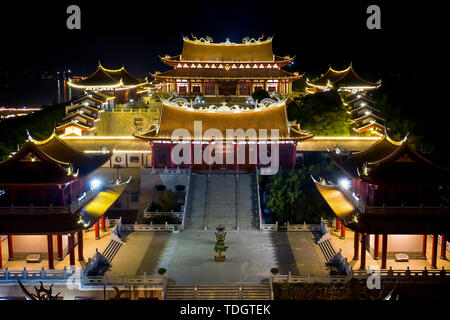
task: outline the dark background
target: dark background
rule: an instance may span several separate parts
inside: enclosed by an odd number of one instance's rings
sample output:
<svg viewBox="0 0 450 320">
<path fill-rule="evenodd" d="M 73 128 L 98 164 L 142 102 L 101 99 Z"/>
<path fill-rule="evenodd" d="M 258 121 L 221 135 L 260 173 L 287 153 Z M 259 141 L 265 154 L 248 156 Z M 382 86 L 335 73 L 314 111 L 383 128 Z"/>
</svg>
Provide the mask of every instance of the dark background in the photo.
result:
<svg viewBox="0 0 450 320">
<path fill-rule="evenodd" d="M 56 80 L 39 80 L 42 72 L 53 72 L 71 69 L 73 75 L 88 75 L 94 71 L 99 59 L 106 68 L 114 68 L 125 65 L 133 75 L 144 77 L 150 72 L 167 70 L 167 66 L 161 63 L 158 56 L 180 54 L 182 44 L 182 35 L 211 36 L 215 42 L 223 42 L 228 36 L 232 42 L 241 42 L 242 38 L 248 36 L 257 38 L 263 33 L 267 36 L 274 35 L 274 54 L 296 56 L 295 64 L 290 67 L 290 71 L 298 71 L 310 77 L 324 73 L 330 64 L 335 68 L 345 68 L 352 61 L 355 69 L 362 76 L 375 81 L 381 78 L 388 83 L 411 88 L 411 82 L 417 82 L 425 89 L 425 84 L 435 83 L 435 71 L 446 66 L 443 62 L 443 48 L 446 41 L 444 25 L 444 8 L 427 0 L 426 5 L 408 1 L 289 1 L 144 1 L 74 1 L 42 1 L 27 2 L 19 1 L 2 1 L 0 25 L 0 105 L 35 105 L 50 104 L 57 97 Z M 82 30 L 67 30 L 66 25 L 66 7 L 71 4 L 78 4 L 81 9 Z M 371 4 L 378 4 L 381 8 L 381 30 L 367 30 L 366 25 L 366 7 Z M 421 108 L 413 98 L 411 108 Z"/>
</svg>

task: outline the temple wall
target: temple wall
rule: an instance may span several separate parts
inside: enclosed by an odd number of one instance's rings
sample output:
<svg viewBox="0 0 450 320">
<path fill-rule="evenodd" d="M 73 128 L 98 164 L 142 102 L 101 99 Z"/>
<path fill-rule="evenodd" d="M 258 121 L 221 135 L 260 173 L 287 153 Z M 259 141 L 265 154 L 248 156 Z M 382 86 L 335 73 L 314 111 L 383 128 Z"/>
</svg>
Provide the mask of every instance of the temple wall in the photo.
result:
<svg viewBox="0 0 450 320">
<path fill-rule="evenodd" d="M 14 257 L 20 259 L 25 259 L 27 255 L 32 254 L 40 254 L 42 259 L 46 259 L 48 255 L 47 242 L 47 235 L 13 235 L 13 247 Z M 67 236 L 62 236 L 63 254 L 65 256 L 68 252 L 68 241 Z M 53 237 L 53 245 L 54 257 L 57 258 L 57 238 L 55 234 Z"/>
<path fill-rule="evenodd" d="M 406 253 L 410 259 L 420 259 L 422 255 L 422 247 L 423 235 L 389 235 L 388 240 L 387 256 L 389 259 L 393 259 L 396 253 Z M 374 244 L 374 235 L 370 235 L 369 240 L 369 250 L 373 256 Z M 380 234 L 379 238 L 380 248 L 380 255 L 381 253 L 381 249 L 382 237 Z"/>
</svg>

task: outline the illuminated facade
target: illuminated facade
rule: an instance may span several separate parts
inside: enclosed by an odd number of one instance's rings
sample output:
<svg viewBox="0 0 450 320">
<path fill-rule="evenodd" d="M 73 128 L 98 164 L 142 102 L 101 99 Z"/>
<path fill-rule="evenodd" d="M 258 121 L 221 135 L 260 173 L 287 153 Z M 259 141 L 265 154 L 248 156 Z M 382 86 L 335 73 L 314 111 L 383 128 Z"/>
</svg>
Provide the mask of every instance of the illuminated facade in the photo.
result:
<svg viewBox="0 0 450 320">
<path fill-rule="evenodd" d="M 347 113 L 351 114 L 353 126 L 353 130 L 359 134 L 366 134 L 382 136 L 385 130 L 385 120 L 379 116 L 380 111 L 374 107 L 375 102 L 368 97 L 364 94 L 358 94 L 355 96 L 350 96 L 344 99 L 343 103 L 348 109 Z"/>
<path fill-rule="evenodd" d="M 136 99 L 140 96 L 138 95 L 149 92 L 145 89 L 143 89 L 148 83 L 146 79 L 139 79 L 133 76 L 123 67 L 119 69 L 106 69 L 100 63 L 97 69 L 93 74 L 86 78 L 77 82 L 69 81 L 68 84 L 71 88 L 76 89 L 83 90 L 88 94 L 88 98 L 99 99 L 94 97 L 89 97 L 89 93 L 94 93 L 106 95 L 109 97 L 115 97 L 115 104 L 121 104 L 129 102 L 133 99 Z"/>
<path fill-rule="evenodd" d="M 169 56 L 161 57 L 162 62 L 174 68 L 165 72 L 153 74 L 154 78 L 163 83 L 162 92 L 176 92 L 181 95 L 202 95 L 208 97 L 226 96 L 235 97 L 248 97 L 255 91 L 263 89 L 269 92 L 277 92 L 281 94 L 290 94 L 292 90 L 292 81 L 303 77 L 297 73 L 290 73 L 281 69 L 295 59 L 288 56 L 282 57 L 274 55 L 272 51 L 272 38 L 262 40 L 262 36 L 259 40 L 245 38 L 242 43 L 233 43 L 228 40 L 223 43 L 214 43 L 210 37 L 191 40 L 184 36 L 182 53 L 176 56 Z"/>
<path fill-rule="evenodd" d="M 8 235 L 8 260 L 14 259 L 14 254 L 26 254 L 38 252 L 47 257 L 50 270 L 54 267 L 54 254 L 61 260 L 65 254 L 70 254 L 70 264 L 75 265 L 74 247 L 78 246 L 79 261 L 83 259 L 83 230 L 95 226 L 96 236 L 99 237 L 99 219 L 102 223 L 102 230 L 105 226 L 104 215 L 109 208 L 123 192 L 127 184 L 117 181 L 111 184 L 100 181 L 92 177 L 92 173 L 110 159 L 111 153 L 106 153 L 91 155 L 76 151 L 59 138 L 53 133 L 49 138 L 43 141 L 37 141 L 29 136 L 27 140 L 20 150 L 5 161 L 0 162 L 0 230 L 0 234 Z M 47 252 L 41 252 L 43 242 L 47 244 Z"/>
<path fill-rule="evenodd" d="M 362 93 L 379 88 L 381 85 L 381 79 L 377 82 L 372 82 L 361 78 L 354 70 L 351 63 L 350 66 L 343 70 L 334 70 L 330 66 L 326 73 L 315 79 L 307 82 L 307 87 L 306 89 L 307 93 L 313 93 L 327 91 L 331 89 L 334 89 L 345 94 L 350 94 L 359 92 Z"/>
<path fill-rule="evenodd" d="M 175 167 L 200 169 L 251 169 L 265 167 L 259 156 L 259 151 L 263 144 L 267 149 L 267 153 L 271 154 L 273 147 L 278 147 L 278 156 L 279 166 L 283 168 L 294 168 L 296 164 L 296 151 L 297 143 L 307 139 L 312 138 L 312 134 L 302 131 L 299 125 L 287 121 L 285 100 L 275 101 L 271 99 L 265 99 L 251 108 L 236 106 L 214 106 L 194 107 L 184 99 L 179 98 L 174 101 L 164 100 L 159 122 L 152 124 L 146 133 L 135 133 L 135 137 L 151 143 L 152 167 L 165 168 L 176 168 Z M 180 143 L 186 144 L 189 155 L 189 160 L 181 164 L 174 163 L 171 156 L 173 148 Z M 197 160 L 193 156 L 198 147 L 202 154 L 209 153 L 216 159 L 215 163 L 208 164 L 203 157 Z M 179 137 L 176 132 L 181 128 L 187 136 Z M 246 158 L 241 161 L 237 161 L 240 153 Z M 277 136 L 275 137 L 272 130 L 277 130 Z M 233 131 L 233 136 L 228 135 L 229 130 Z M 262 135 L 261 131 L 266 131 L 267 135 Z M 201 128 L 195 127 L 198 122 Z"/>
<path fill-rule="evenodd" d="M 66 106 L 66 115 L 63 119 L 61 123 L 56 127 L 56 132 L 60 133 L 64 136 L 85 136 L 90 134 L 95 129 L 97 124 L 100 119 L 100 113 L 104 111 L 103 109 L 94 108 L 84 104 L 79 104 L 75 105 L 71 104 L 71 105 Z"/>
<path fill-rule="evenodd" d="M 317 188 L 336 215 L 338 228 L 344 238 L 346 227 L 355 231 L 354 259 L 359 259 L 359 248 L 361 244 L 361 269 L 366 267 L 366 250 L 377 260 L 380 256 L 380 236 L 382 236 L 381 255 L 381 268 L 387 268 L 387 258 L 397 258 L 396 253 L 407 252 L 410 259 L 426 259 L 426 250 L 428 234 L 432 236 L 432 249 L 431 266 L 436 269 L 438 238 L 441 234 L 441 257 L 446 258 L 446 239 L 448 239 L 448 227 L 450 223 L 450 208 L 443 195 L 449 190 L 450 171 L 434 164 L 413 150 L 406 138 L 399 143 L 384 135 L 379 141 L 366 150 L 354 153 L 348 153 L 338 147 L 330 152 L 330 157 L 348 178 L 343 178 L 335 185 L 326 183 L 323 179 L 315 182 Z"/>
</svg>

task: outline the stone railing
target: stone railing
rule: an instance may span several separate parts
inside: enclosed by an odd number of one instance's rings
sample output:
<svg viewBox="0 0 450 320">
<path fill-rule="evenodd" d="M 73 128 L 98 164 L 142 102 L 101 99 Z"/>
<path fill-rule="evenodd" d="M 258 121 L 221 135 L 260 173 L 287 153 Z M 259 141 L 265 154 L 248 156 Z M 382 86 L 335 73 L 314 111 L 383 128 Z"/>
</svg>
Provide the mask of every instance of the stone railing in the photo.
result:
<svg viewBox="0 0 450 320">
<path fill-rule="evenodd" d="M 153 223 L 147 224 L 140 224 L 134 223 L 136 224 L 122 224 L 121 231 L 124 232 L 133 232 L 137 231 L 144 232 L 163 231 L 167 231 L 172 232 L 176 230 L 182 230 L 182 224 L 151 224 Z"/>
<path fill-rule="evenodd" d="M 263 224 L 262 219 L 262 215 L 261 204 L 259 182 L 259 171 L 257 167 L 255 170 L 256 178 L 256 182 L 257 200 L 257 207 L 259 223 L 259 229 L 262 230 L 263 230 L 262 226 Z"/>
<path fill-rule="evenodd" d="M 352 279 L 348 276 L 312 276 L 308 274 L 299 276 L 292 276 L 290 272 L 288 275 L 275 275 L 271 274 L 271 279 L 272 283 L 323 283 L 327 284 L 340 283 L 344 283 Z"/>
<path fill-rule="evenodd" d="M 70 214 L 71 212 L 69 206 L 32 206 L 34 205 L 26 206 L 16 206 L 12 205 L 7 207 L 0 207 L 0 214 Z"/>
<path fill-rule="evenodd" d="M 276 224 L 267 224 L 261 223 L 260 230 L 269 231 L 278 231 L 278 222 L 274 223 Z"/>
<path fill-rule="evenodd" d="M 364 279 L 371 275 L 374 272 L 379 272 L 380 277 L 397 279 L 399 278 L 406 279 L 411 277 L 428 278 L 441 278 L 443 277 L 450 280 L 450 270 L 445 270 L 444 268 L 440 269 L 427 269 L 426 267 L 422 270 L 410 270 L 408 266 L 406 270 L 395 270 L 390 267 L 390 269 L 381 269 L 369 271 L 370 270 L 353 270 L 352 273 L 353 278 L 360 279 Z"/>
<path fill-rule="evenodd" d="M 110 276 L 81 276 L 81 282 L 83 286 L 112 285 L 137 286 L 140 285 L 146 285 L 146 287 L 151 287 L 156 288 L 165 289 L 167 282 L 167 273 L 163 275 L 147 275 L 145 272 L 144 275 L 138 276 L 122 275 L 114 276 L 108 275 Z"/>
<path fill-rule="evenodd" d="M 31 280 L 29 281 L 36 280 L 64 280 L 69 278 L 74 272 L 69 270 L 65 267 L 61 270 L 47 269 L 42 268 L 41 270 L 27 270 L 25 266 L 23 270 L 9 270 L 7 266 L 4 270 L 0 270 L 0 284 L 2 281 L 15 280 L 20 280 L 24 281 Z"/>
</svg>

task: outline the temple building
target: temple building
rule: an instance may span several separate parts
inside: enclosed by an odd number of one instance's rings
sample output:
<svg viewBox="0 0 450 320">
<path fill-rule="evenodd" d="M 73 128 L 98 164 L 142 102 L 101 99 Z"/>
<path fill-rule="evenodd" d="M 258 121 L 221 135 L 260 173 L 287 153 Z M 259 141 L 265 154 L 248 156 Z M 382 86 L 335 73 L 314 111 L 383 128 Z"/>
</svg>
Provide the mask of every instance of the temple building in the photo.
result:
<svg viewBox="0 0 450 320">
<path fill-rule="evenodd" d="M 334 89 L 345 94 L 350 94 L 359 92 L 362 93 L 379 88 L 381 85 L 381 79 L 377 82 L 373 82 L 363 79 L 355 72 L 351 63 L 349 67 L 343 70 L 334 70 L 330 66 L 326 73 L 315 79 L 307 82 L 306 93 L 313 93 L 327 91 L 331 89 Z"/>
<path fill-rule="evenodd" d="M 70 265 L 75 265 L 75 258 L 74 247 L 78 247 L 78 259 L 83 261 L 83 230 L 95 226 L 96 238 L 99 238 L 100 220 L 102 229 L 105 228 L 104 214 L 123 192 L 128 183 L 120 183 L 119 179 L 112 182 L 102 181 L 93 177 L 94 171 L 110 159 L 112 153 L 106 152 L 95 155 L 90 155 L 74 150 L 54 133 L 45 141 L 36 141 L 30 136 L 20 150 L 6 160 L 0 162 L 0 234 L 8 236 L 8 259 L 12 261 L 15 257 L 24 258 L 31 253 L 47 257 L 50 270 L 54 267 L 54 254 L 61 261 L 67 253 L 70 257 Z"/>
<path fill-rule="evenodd" d="M 272 37 L 264 40 L 262 36 L 259 40 L 245 38 L 242 43 L 231 43 L 228 38 L 224 43 L 213 43 L 212 38 L 190 39 L 184 36 L 182 52 L 178 55 L 161 57 L 161 61 L 174 69 L 164 72 L 157 72 L 151 76 L 162 83 L 162 91 L 166 93 L 175 92 L 181 95 L 201 95 L 208 97 L 228 96 L 233 97 L 248 97 L 255 91 L 263 89 L 269 92 L 277 92 L 284 95 L 292 93 L 292 81 L 303 77 L 297 73 L 289 73 L 281 68 L 292 62 L 294 58 L 288 56 L 282 57 L 273 54 L 272 47 Z"/>
<path fill-rule="evenodd" d="M 347 112 L 351 114 L 352 120 L 351 120 L 354 125 L 353 130 L 359 134 L 366 134 L 382 136 L 385 129 L 385 120 L 379 116 L 380 111 L 374 107 L 375 102 L 366 95 L 364 94 L 357 94 L 356 97 L 351 96 L 343 101 L 344 106 L 348 108 Z"/>
<path fill-rule="evenodd" d="M 93 74 L 86 78 L 77 82 L 69 81 L 68 84 L 71 88 L 83 90 L 87 93 L 89 98 L 95 98 L 93 97 L 89 97 L 89 93 L 105 94 L 109 97 L 115 97 L 115 104 L 122 104 L 127 103 L 134 99 L 136 99 L 141 95 L 148 92 L 142 88 L 148 84 L 147 79 L 139 79 L 133 76 L 123 67 L 119 69 L 106 69 L 99 63 L 98 68 Z"/>
<path fill-rule="evenodd" d="M 406 138 L 398 143 L 385 135 L 377 142 L 366 150 L 354 153 L 348 153 L 337 147 L 329 153 L 331 158 L 347 177 L 340 180 L 338 184 L 327 183 L 324 179 L 314 181 L 318 190 L 336 215 L 337 221 L 337 228 L 341 230 L 341 237 L 345 237 L 345 231 L 347 227 L 355 232 L 354 251 L 354 259 L 359 259 L 359 246 L 361 246 L 360 256 L 362 270 L 366 265 L 366 250 L 375 260 L 380 258 L 380 235 L 381 239 L 381 268 L 386 269 L 388 259 L 413 259 L 427 259 L 426 255 L 427 239 L 431 236 L 432 253 L 431 260 L 432 269 L 436 267 L 439 234 L 441 238 L 441 258 L 446 259 L 446 245 L 450 229 L 450 208 L 443 196 L 449 187 L 450 170 L 437 166 L 412 149 Z"/>
<path fill-rule="evenodd" d="M 95 129 L 97 124 L 100 119 L 100 114 L 105 110 L 82 104 L 72 105 L 65 106 L 66 114 L 61 123 L 56 127 L 56 133 L 62 133 L 62 135 L 67 136 L 73 135 L 74 136 L 83 136 L 90 135 Z"/>
<path fill-rule="evenodd" d="M 278 159 L 280 168 L 294 168 L 296 164 L 296 151 L 297 143 L 307 139 L 312 138 L 312 134 L 302 131 L 298 124 L 287 122 L 285 99 L 276 101 L 268 98 L 251 106 L 216 106 L 212 105 L 199 107 L 182 98 L 171 100 L 163 100 L 163 105 L 159 122 L 152 124 L 146 132 L 133 134 L 134 136 L 151 144 L 152 167 L 162 168 L 187 167 L 198 169 L 247 169 L 262 168 L 266 166 L 261 160 L 259 153 L 263 145 L 268 155 L 270 155 L 275 144 L 279 147 Z M 188 160 L 180 164 L 175 164 L 171 156 L 173 148 L 180 143 L 185 144 L 190 155 Z M 216 159 L 215 163 L 211 164 L 203 158 L 194 159 L 194 154 L 199 147 L 202 154 L 208 153 Z M 245 155 L 244 160 L 239 162 L 238 158 Z M 275 137 L 272 130 L 277 130 L 277 136 Z M 232 136 L 227 135 L 231 129 Z"/>
</svg>

